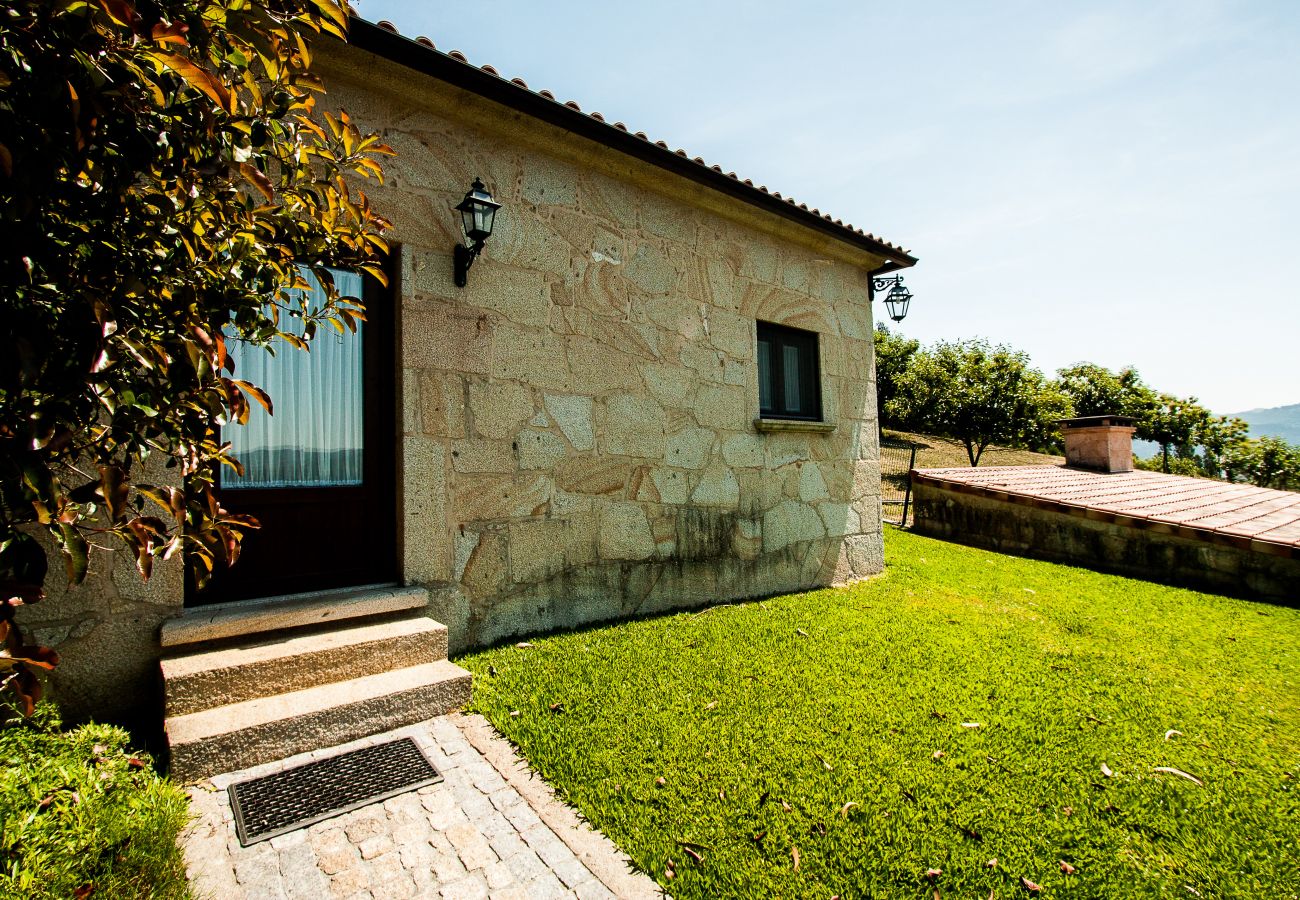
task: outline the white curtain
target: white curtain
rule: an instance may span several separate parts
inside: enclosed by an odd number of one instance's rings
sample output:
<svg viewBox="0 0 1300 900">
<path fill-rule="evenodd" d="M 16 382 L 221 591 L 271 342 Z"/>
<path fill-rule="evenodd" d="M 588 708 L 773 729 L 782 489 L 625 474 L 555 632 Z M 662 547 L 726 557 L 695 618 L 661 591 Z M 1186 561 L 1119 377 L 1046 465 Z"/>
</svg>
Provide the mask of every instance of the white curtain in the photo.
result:
<svg viewBox="0 0 1300 900">
<path fill-rule="evenodd" d="M 363 478 L 363 356 L 361 324 L 356 334 L 339 335 L 330 325 L 319 329 L 306 353 L 276 338 L 274 357 L 263 348 L 232 341 L 229 350 L 235 361 L 235 377 L 262 387 L 272 398 L 274 415 L 270 415 L 254 400 L 247 424 L 225 426 L 222 437 L 232 442 L 234 456 L 242 462 L 246 473 L 241 477 L 228 467 L 222 467 L 222 486 L 228 488 L 266 488 L 359 485 Z M 362 283 L 360 274 L 331 270 L 339 295 L 362 297 Z M 320 285 L 310 273 L 303 271 L 314 292 L 320 293 Z"/>
</svg>

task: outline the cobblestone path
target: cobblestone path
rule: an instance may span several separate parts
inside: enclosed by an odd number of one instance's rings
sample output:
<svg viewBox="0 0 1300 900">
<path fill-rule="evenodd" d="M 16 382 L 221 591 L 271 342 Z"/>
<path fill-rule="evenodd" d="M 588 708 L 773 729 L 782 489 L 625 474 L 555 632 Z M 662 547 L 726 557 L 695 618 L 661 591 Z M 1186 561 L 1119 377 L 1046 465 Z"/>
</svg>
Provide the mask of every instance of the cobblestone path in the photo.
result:
<svg viewBox="0 0 1300 900">
<path fill-rule="evenodd" d="M 189 790 L 195 820 L 183 838 L 190 879 L 197 895 L 222 900 L 324 900 L 331 898 L 447 898 L 451 900 L 541 900 L 545 898 L 659 898 L 665 895 L 649 877 L 631 870 L 629 861 L 610 841 L 587 825 L 523 764 L 508 744 L 482 717 L 453 714 L 338 747 L 216 777 Z M 226 790 L 230 783 L 277 771 L 310 760 L 404 736 L 414 737 L 444 777 L 444 782 L 377 803 L 246 848 L 239 845 Z"/>
</svg>

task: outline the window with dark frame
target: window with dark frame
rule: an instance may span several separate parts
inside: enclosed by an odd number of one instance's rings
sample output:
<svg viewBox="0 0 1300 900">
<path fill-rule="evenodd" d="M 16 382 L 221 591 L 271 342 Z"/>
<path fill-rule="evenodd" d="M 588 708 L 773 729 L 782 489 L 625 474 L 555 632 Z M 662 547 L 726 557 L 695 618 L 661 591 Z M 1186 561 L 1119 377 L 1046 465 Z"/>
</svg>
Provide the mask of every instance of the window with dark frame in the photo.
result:
<svg viewBox="0 0 1300 900">
<path fill-rule="evenodd" d="M 792 419 L 819 422 L 822 418 L 819 377 L 818 338 L 817 333 L 760 321 L 757 325 L 760 413 L 763 418 Z"/>
</svg>

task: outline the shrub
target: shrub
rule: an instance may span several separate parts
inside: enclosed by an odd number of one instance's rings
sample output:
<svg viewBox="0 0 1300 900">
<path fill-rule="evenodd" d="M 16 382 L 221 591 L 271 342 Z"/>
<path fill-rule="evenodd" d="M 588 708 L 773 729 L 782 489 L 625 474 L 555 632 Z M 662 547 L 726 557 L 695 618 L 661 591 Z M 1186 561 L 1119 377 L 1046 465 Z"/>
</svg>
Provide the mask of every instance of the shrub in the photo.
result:
<svg viewBox="0 0 1300 900">
<path fill-rule="evenodd" d="M 64 731 L 54 706 L 44 702 L 29 720 L 13 720 L 0 729 L 0 897 L 45 898 L 189 898 L 184 862 L 176 840 L 188 817 L 187 797 L 181 790 L 155 772 L 146 756 L 131 753 L 126 731 L 112 726 L 91 724 Z"/>
</svg>

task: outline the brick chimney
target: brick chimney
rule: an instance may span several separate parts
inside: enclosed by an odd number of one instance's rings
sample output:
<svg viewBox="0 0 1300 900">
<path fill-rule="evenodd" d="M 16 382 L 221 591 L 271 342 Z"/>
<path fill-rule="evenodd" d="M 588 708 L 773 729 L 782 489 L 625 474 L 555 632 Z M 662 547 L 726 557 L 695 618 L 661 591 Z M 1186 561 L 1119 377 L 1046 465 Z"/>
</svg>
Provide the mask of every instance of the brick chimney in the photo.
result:
<svg viewBox="0 0 1300 900">
<path fill-rule="evenodd" d="M 1129 472 L 1133 470 L 1132 437 L 1135 431 L 1132 418 L 1112 415 L 1103 415 L 1061 420 L 1057 423 L 1061 429 L 1064 440 L 1067 466 L 1111 473 Z"/>
</svg>

